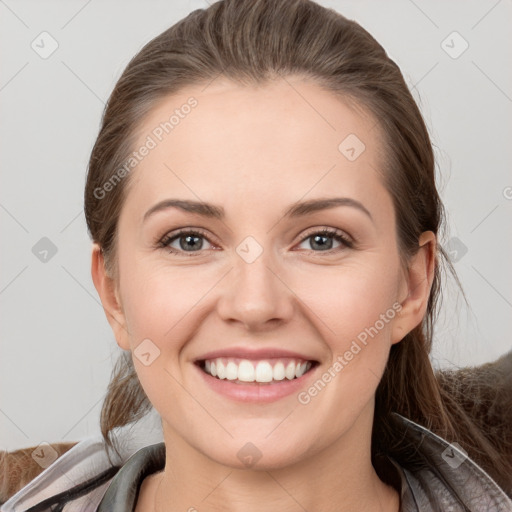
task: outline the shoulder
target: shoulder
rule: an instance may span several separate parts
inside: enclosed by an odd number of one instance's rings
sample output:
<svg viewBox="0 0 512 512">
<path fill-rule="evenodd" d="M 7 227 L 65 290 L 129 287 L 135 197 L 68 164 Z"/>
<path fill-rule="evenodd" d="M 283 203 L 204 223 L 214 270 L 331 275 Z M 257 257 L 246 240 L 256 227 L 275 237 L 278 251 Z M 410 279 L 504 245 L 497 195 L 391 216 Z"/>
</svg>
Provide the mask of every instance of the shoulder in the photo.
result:
<svg viewBox="0 0 512 512">
<path fill-rule="evenodd" d="M 432 512 L 440 510 L 480 510 L 502 512 L 512 512 L 512 501 L 490 476 L 487 472 L 477 465 L 457 443 L 451 444 L 427 429 L 395 413 L 392 416 L 396 428 L 402 432 L 408 448 L 398 457 L 389 458 L 401 476 L 403 512 L 411 511 Z"/>
<path fill-rule="evenodd" d="M 33 508 L 38 511 L 53 510 L 57 504 L 61 505 L 70 501 L 76 501 L 77 506 L 83 506 L 91 502 L 99 500 L 106 490 L 110 481 L 120 467 L 116 463 L 112 464 L 109 459 L 102 439 L 91 437 L 77 443 L 31 480 L 6 501 L 1 508 L 2 512 L 27 511 Z"/>
<path fill-rule="evenodd" d="M 49 464 L 69 450 L 78 443 L 57 443 L 50 445 L 46 444 L 18 449 L 12 451 L 0 450 L 0 504 L 4 503 L 12 496 L 38 476 Z"/>
<path fill-rule="evenodd" d="M 135 510 L 144 480 L 152 475 L 159 472 L 164 469 L 166 455 L 164 442 L 160 442 L 143 448 L 136 452 L 123 466 L 113 479 L 97 508 L 97 512 L 122 512 L 128 510 Z"/>
<path fill-rule="evenodd" d="M 93 436 L 80 441 L 33 478 L 6 501 L 0 508 L 2 512 L 34 511 L 42 512 L 62 509 L 68 503 L 72 503 L 72 510 L 82 510 L 95 511 L 117 474 L 127 466 L 122 475 L 126 475 L 133 466 L 138 464 L 149 452 L 144 450 L 151 447 L 151 443 L 159 443 L 163 438 L 159 417 L 155 413 L 148 415 L 137 422 L 115 429 L 114 436 L 118 452 L 113 451 L 107 447 L 101 435 Z"/>
</svg>

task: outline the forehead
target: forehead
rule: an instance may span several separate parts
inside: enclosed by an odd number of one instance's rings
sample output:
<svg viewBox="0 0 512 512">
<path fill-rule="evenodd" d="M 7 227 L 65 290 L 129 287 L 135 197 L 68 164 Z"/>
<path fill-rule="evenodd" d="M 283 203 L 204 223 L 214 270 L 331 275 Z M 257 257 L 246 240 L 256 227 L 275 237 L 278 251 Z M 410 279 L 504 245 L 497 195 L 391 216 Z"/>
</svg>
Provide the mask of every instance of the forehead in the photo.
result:
<svg viewBox="0 0 512 512">
<path fill-rule="evenodd" d="M 292 203 L 304 197 L 332 196 L 335 188 L 342 195 L 377 197 L 384 194 L 380 170 L 383 153 L 375 120 L 363 110 L 304 78 L 289 76 L 257 86 L 244 86 L 220 77 L 209 84 L 191 86 L 161 100 L 138 127 L 135 151 L 145 145 L 149 147 L 132 172 L 130 190 L 127 199 L 134 207 L 147 205 L 171 196 L 234 205 L 237 198 L 262 206 L 262 197 L 271 203 Z"/>
</svg>

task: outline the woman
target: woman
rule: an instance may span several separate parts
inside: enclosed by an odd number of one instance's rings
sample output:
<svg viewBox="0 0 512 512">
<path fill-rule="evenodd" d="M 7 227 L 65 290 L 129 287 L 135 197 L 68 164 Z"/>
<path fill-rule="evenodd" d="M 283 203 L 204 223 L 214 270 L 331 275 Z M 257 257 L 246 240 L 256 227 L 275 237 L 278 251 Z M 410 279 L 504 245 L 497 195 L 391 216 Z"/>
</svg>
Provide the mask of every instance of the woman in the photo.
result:
<svg viewBox="0 0 512 512">
<path fill-rule="evenodd" d="M 433 152 L 425 124 L 399 70 L 378 43 L 355 22 L 307 0 L 225 0 L 194 12 L 146 45 L 128 65 L 110 97 L 90 160 L 85 195 L 85 216 L 93 242 L 92 276 L 117 342 L 125 352 L 112 378 L 102 412 L 102 430 L 107 447 L 116 448 L 113 429 L 127 425 L 154 407 L 160 416 L 164 441 L 135 451 L 131 458 L 112 458 L 110 467 L 56 499 L 52 497 L 28 510 L 54 510 L 72 498 L 87 497 L 96 510 L 174 511 L 179 510 L 364 510 L 369 511 L 512 510 L 512 503 L 503 490 L 512 467 L 504 452 L 488 440 L 464 407 L 439 385 L 429 360 L 444 252 L 437 241 L 444 213 L 435 185 Z"/>
</svg>

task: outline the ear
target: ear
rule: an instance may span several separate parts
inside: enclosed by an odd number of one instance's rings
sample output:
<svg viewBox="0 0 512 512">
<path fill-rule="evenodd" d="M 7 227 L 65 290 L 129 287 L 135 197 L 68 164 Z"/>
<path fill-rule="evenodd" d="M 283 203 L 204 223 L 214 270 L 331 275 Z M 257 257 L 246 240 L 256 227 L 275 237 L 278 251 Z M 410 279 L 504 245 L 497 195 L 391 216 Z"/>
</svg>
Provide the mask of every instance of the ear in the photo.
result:
<svg viewBox="0 0 512 512">
<path fill-rule="evenodd" d="M 91 273 L 94 285 L 100 297 L 106 317 L 114 333 L 118 345 L 125 350 L 130 350 L 129 339 L 125 316 L 123 311 L 117 286 L 115 281 L 112 277 L 108 276 L 105 267 L 103 253 L 97 243 L 94 243 L 92 248 L 91 267 Z"/>
<path fill-rule="evenodd" d="M 394 344 L 400 341 L 411 331 L 422 322 L 426 312 L 435 270 L 437 243 L 435 234 L 431 231 L 427 231 L 422 233 L 419 239 L 419 249 L 415 255 L 410 260 L 405 276 L 405 283 L 401 291 L 401 295 L 407 294 L 405 298 L 401 303 L 401 308 L 393 326 L 392 337 L 392 343 Z"/>
</svg>

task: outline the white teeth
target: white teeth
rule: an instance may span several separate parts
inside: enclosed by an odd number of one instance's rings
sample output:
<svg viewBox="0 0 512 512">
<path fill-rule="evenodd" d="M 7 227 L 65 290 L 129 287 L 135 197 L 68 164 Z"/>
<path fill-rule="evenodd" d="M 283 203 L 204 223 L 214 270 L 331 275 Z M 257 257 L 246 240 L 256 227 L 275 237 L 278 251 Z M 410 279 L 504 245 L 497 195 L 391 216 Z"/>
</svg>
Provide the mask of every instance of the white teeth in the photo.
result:
<svg viewBox="0 0 512 512">
<path fill-rule="evenodd" d="M 305 373 L 307 365 L 307 362 L 303 362 L 302 364 L 298 364 L 296 369 L 295 376 L 298 377 L 299 377 Z"/>
<path fill-rule="evenodd" d="M 236 380 L 238 377 L 238 367 L 235 363 L 230 361 L 227 365 L 226 368 L 226 379 L 231 380 Z"/>
<path fill-rule="evenodd" d="M 294 362 L 290 362 L 287 366 L 285 371 L 285 375 L 287 379 L 291 380 L 295 377 L 296 365 Z"/>
<path fill-rule="evenodd" d="M 225 377 L 225 367 L 222 361 L 218 359 L 216 367 L 217 371 L 217 377 L 220 379 L 224 379 Z"/>
<path fill-rule="evenodd" d="M 285 377 L 285 373 L 284 364 L 281 362 L 277 362 L 274 367 L 273 370 L 273 376 L 274 380 L 278 380 L 279 381 L 284 379 Z"/>
<path fill-rule="evenodd" d="M 253 364 L 249 361 L 243 359 L 238 366 L 238 380 L 246 382 L 251 382 L 255 381 L 255 370 Z"/>
<path fill-rule="evenodd" d="M 224 358 L 217 358 L 212 360 L 206 360 L 204 364 L 204 370 L 212 376 L 233 381 L 268 383 L 272 381 L 281 381 L 285 379 L 291 380 L 295 378 L 299 378 L 311 368 L 312 363 L 308 361 L 296 360 L 272 360 L 273 366 L 268 360 L 254 361 L 244 359 Z"/>
<path fill-rule="evenodd" d="M 259 361 L 256 367 L 256 375 L 255 380 L 258 382 L 269 382 L 273 380 L 273 371 L 272 367 L 269 362 L 265 361 Z"/>
</svg>

